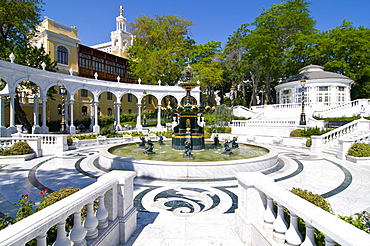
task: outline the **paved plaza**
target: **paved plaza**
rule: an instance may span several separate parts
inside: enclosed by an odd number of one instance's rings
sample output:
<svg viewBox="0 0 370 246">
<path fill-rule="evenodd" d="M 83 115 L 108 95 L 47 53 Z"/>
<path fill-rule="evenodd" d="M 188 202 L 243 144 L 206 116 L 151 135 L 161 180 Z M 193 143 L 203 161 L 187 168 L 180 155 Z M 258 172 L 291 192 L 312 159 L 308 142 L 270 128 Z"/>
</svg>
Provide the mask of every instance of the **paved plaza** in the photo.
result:
<svg viewBox="0 0 370 246">
<path fill-rule="evenodd" d="M 237 180 L 202 181 L 175 181 L 135 179 L 134 202 L 138 212 L 138 229 L 126 245 L 243 245 L 236 235 L 233 230 L 234 212 L 237 207 Z M 336 214 L 348 215 L 370 209 L 370 165 L 356 165 L 350 162 L 341 160 L 332 155 L 311 153 L 308 149 L 296 147 L 268 146 L 279 150 L 279 164 L 272 169 L 262 172 L 276 181 L 277 184 L 287 189 L 297 187 L 310 190 L 327 198 Z M 0 212 L 14 217 L 18 208 L 12 205 L 17 202 L 20 195 L 28 193 L 30 200 L 37 201 L 41 199 L 40 191 L 46 188 L 53 191 L 70 186 L 77 188 L 82 188 L 92 183 L 107 171 L 97 168 L 98 156 L 99 149 L 107 146 L 96 146 L 69 151 L 60 156 L 46 156 L 21 163 L 8 163 L 1 166 L 0 171 Z"/>
</svg>

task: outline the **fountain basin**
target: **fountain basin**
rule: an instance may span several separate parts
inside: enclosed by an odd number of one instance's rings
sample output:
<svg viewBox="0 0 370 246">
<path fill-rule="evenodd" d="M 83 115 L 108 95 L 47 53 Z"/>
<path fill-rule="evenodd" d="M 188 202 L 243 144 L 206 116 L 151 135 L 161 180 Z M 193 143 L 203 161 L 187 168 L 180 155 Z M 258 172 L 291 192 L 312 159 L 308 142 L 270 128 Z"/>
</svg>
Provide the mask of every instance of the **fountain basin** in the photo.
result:
<svg viewBox="0 0 370 246">
<path fill-rule="evenodd" d="M 110 170 L 125 170 L 134 171 L 137 173 L 137 177 L 141 177 L 159 179 L 231 179 L 235 179 L 235 174 L 239 172 L 250 172 L 263 171 L 271 168 L 278 164 L 278 152 L 266 147 L 258 146 L 267 149 L 269 152 L 265 155 L 253 158 L 227 161 L 199 162 L 181 162 L 159 161 L 136 159 L 118 156 L 109 152 L 109 148 L 101 149 L 99 153 L 99 167 Z"/>
</svg>

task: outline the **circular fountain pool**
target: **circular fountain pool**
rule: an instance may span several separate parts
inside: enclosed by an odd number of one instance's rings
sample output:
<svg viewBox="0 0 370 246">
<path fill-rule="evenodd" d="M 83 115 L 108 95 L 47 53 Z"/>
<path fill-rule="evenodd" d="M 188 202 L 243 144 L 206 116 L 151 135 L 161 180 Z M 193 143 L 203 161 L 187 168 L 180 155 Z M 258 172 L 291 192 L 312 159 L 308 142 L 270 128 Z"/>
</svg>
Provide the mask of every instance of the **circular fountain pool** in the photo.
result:
<svg viewBox="0 0 370 246">
<path fill-rule="evenodd" d="M 234 154 L 230 156 L 220 155 L 224 150 L 222 146 L 215 148 L 210 143 L 206 143 L 206 150 L 194 151 L 192 153 L 195 158 L 191 160 L 183 159 L 183 155 L 184 151 L 172 150 L 170 142 L 166 142 L 166 146 L 155 145 L 154 149 L 155 155 L 143 155 L 144 150 L 139 148 L 136 144 L 124 144 L 115 146 L 100 150 L 99 165 L 103 168 L 111 170 L 126 170 L 135 171 L 138 177 L 143 177 L 161 179 L 234 179 L 237 172 L 247 172 L 262 171 L 271 168 L 278 164 L 278 153 L 268 148 L 254 145 L 239 144 L 240 148 L 232 150 Z"/>
</svg>

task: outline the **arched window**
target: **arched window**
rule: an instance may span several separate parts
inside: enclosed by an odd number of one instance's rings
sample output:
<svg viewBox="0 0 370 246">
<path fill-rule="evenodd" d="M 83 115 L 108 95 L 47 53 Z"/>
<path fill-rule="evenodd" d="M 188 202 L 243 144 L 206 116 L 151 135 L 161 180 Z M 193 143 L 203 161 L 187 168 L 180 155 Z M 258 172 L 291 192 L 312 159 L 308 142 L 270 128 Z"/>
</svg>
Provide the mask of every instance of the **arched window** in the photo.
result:
<svg viewBox="0 0 370 246">
<path fill-rule="evenodd" d="M 113 114 L 112 108 L 108 108 L 108 116 L 112 116 Z"/>
<path fill-rule="evenodd" d="M 88 110 L 86 106 L 82 106 L 82 116 L 87 116 L 88 112 L 87 110 Z"/>
<path fill-rule="evenodd" d="M 63 46 L 58 46 L 57 51 L 57 61 L 58 63 L 68 65 L 68 52 L 67 48 L 66 48 Z"/>
</svg>

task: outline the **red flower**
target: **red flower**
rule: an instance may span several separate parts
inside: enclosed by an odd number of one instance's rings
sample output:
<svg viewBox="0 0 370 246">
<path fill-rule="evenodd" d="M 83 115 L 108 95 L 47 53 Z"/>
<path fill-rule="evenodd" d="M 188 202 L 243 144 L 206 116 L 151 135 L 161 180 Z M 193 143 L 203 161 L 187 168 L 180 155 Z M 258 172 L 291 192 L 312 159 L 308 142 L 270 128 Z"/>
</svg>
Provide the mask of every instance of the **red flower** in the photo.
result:
<svg viewBox="0 0 370 246">
<path fill-rule="evenodd" d="M 42 191 L 38 193 L 42 195 L 44 192 Z"/>
<path fill-rule="evenodd" d="M 26 197 L 28 197 L 28 194 L 23 195 Z"/>
</svg>

